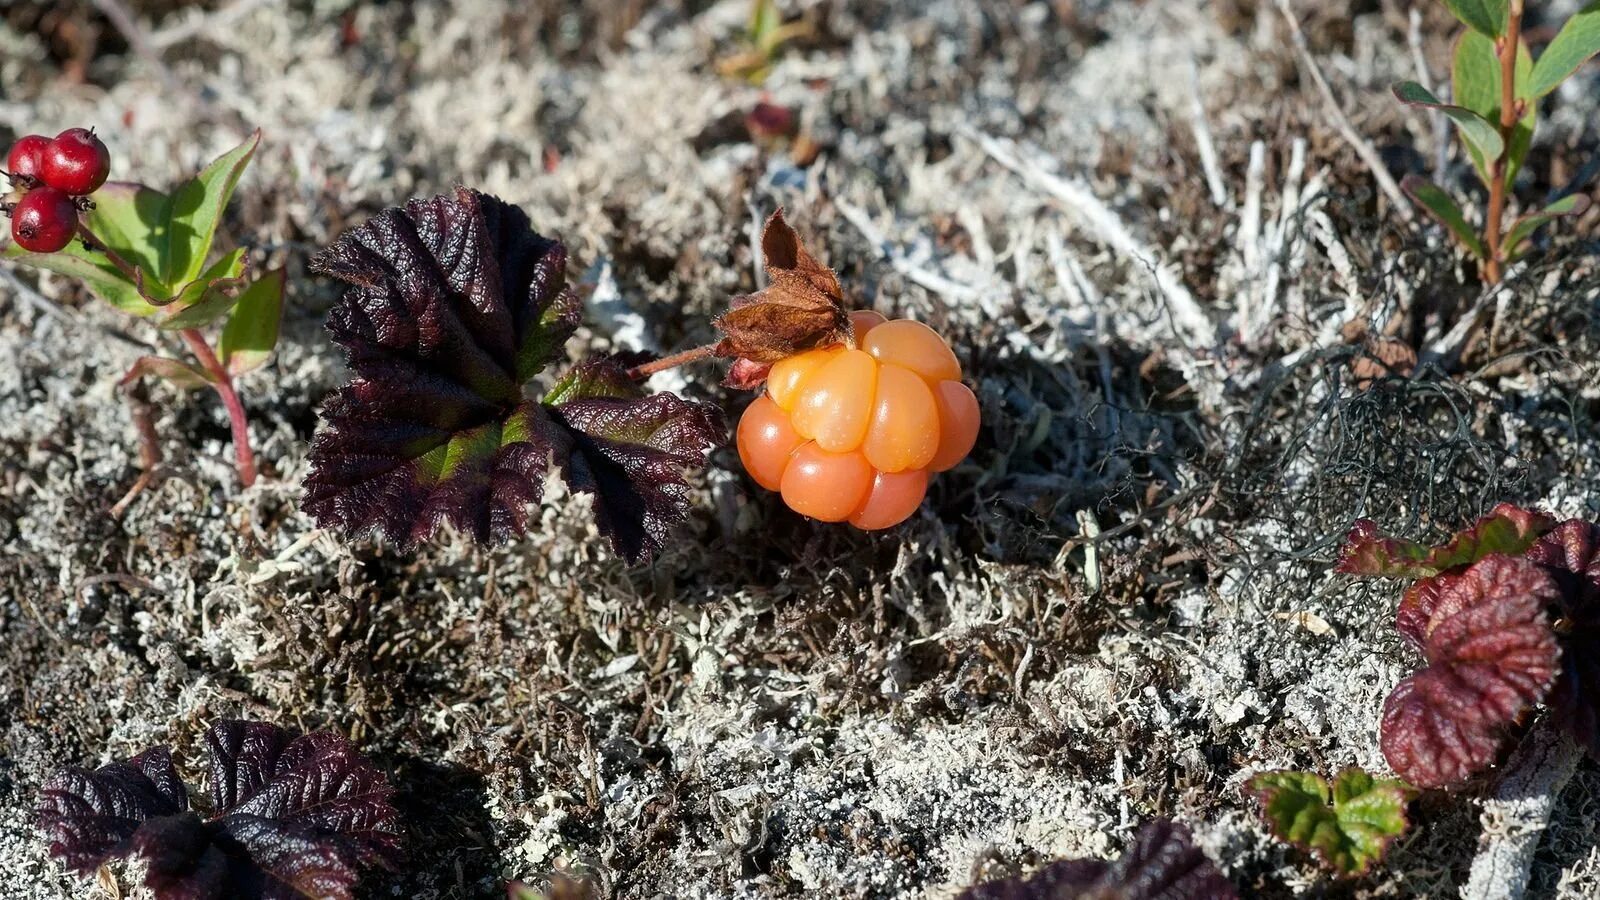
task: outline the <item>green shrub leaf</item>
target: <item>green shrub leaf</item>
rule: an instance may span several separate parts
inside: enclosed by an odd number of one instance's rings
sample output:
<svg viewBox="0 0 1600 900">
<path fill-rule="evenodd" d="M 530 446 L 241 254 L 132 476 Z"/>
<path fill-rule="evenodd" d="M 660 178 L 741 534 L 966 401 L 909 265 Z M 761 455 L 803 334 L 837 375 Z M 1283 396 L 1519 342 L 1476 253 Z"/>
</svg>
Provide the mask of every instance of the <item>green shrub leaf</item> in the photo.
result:
<svg viewBox="0 0 1600 900">
<path fill-rule="evenodd" d="M 1484 245 L 1468 223 L 1461 210 L 1443 189 L 1420 177 L 1413 175 L 1403 179 L 1402 189 L 1448 231 L 1477 258 L 1481 259 L 1486 256 Z"/>
<path fill-rule="evenodd" d="M 125 385 L 148 376 L 158 377 L 181 389 L 191 390 L 209 386 L 214 383 L 214 379 L 202 369 L 187 363 L 172 359 L 149 356 L 145 356 L 138 359 L 123 376 L 121 383 Z"/>
<path fill-rule="evenodd" d="M 1517 251 L 1520 245 L 1532 237 L 1539 228 L 1554 219 L 1581 215 L 1588 210 L 1591 204 L 1585 195 L 1577 194 L 1563 198 L 1548 205 L 1539 211 L 1525 215 L 1516 220 L 1507 234 L 1504 245 L 1513 260 L 1519 255 Z"/>
<path fill-rule="evenodd" d="M 281 268 L 269 271 L 250 285 L 238 296 L 236 305 L 222 332 L 218 346 L 219 359 L 232 375 L 238 375 L 259 368 L 270 356 L 278 340 L 283 307 L 284 272 Z"/>
<path fill-rule="evenodd" d="M 1535 64 L 1527 84 L 1526 96 L 1536 99 L 1548 94 L 1589 59 L 1600 53 L 1600 0 L 1596 0 L 1583 8 L 1569 19 Z"/>
<path fill-rule="evenodd" d="M 1508 17 L 1508 0 L 1444 0 L 1445 4 L 1460 21 L 1476 32 L 1492 38 L 1497 37 L 1504 32 Z"/>
<path fill-rule="evenodd" d="M 1392 89 L 1396 97 L 1405 103 L 1434 110 L 1444 114 L 1456 125 L 1465 143 L 1477 153 L 1478 157 L 1493 160 L 1500 156 L 1504 148 L 1498 127 L 1483 116 L 1468 107 L 1443 103 L 1423 86 L 1415 82 L 1406 81 L 1395 84 Z"/>
<path fill-rule="evenodd" d="M 145 274 L 145 293 L 163 298 L 168 290 L 162 281 L 165 224 L 168 199 L 165 194 L 141 185 L 125 182 L 110 182 L 92 196 L 96 207 L 84 215 L 84 221 L 94 233 Z M 75 240 L 62 250 L 49 254 L 28 253 L 12 242 L 5 247 L 4 256 L 22 265 L 53 271 L 82 281 L 94 295 L 127 313 L 139 316 L 153 315 L 160 309 L 145 298 L 134 283 L 112 264 L 103 251 L 86 249 L 81 241 Z"/>
<path fill-rule="evenodd" d="M 1415 791 L 1397 779 L 1376 779 L 1357 767 L 1342 771 L 1331 786 L 1323 777 L 1309 772 L 1279 771 L 1258 774 L 1246 786 L 1262 803 L 1264 817 L 1279 839 L 1313 853 L 1325 865 L 1344 876 L 1364 875 L 1384 854 L 1389 844 L 1407 831 L 1409 824 L 1404 812 Z"/>
<path fill-rule="evenodd" d="M 167 255 L 164 281 L 169 284 L 187 284 L 201 275 L 224 211 L 242 174 L 260 143 L 261 135 L 258 129 L 246 141 L 217 159 L 198 175 L 182 185 L 172 194 L 167 223 Z"/>
<path fill-rule="evenodd" d="M 1452 65 L 1454 102 L 1471 110 L 1497 126 L 1501 116 L 1501 71 L 1493 40 L 1474 31 L 1467 31 L 1457 43 Z M 1507 187 L 1513 182 L 1530 147 L 1537 120 L 1537 104 L 1530 101 L 1524 116 L 1513 129 L 1508 146 Z M 1533 62 L 1525 43 L 1520 43 L 1515 70 L 1515 87 L 1518 98 L 1527 99 L 1525 89 L 1531 78 Z M 1490 184 L 1496 155 L 1485 154 L 1468 140 L 1466 150 L 1483 183 Z"/>
<path fill-rule="evenodd" d="M 245 249 L 239 248 L 228 253 L 193 280 L 183 285 L 171 302 L 159 307 L 159 327 L 168 330 L 179 330 L 199 327 L 215 321 L 228 313 L 237 301 L 239 289 L 243 287 L 246 264 Z"/>
</svg>

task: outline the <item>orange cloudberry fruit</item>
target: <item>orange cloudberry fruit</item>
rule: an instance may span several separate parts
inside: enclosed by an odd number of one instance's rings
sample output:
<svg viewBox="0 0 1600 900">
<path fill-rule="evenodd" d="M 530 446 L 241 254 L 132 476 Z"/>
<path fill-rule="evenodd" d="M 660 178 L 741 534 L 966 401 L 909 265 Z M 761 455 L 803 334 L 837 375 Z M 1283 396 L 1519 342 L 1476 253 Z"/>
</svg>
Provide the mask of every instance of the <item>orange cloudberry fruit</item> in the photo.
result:
<svg viewBox="0 0 1600 900">
<path fill-rule="evenodd" d="M 913 320 L 888 320 L 874 312 L 860 311 L 850 314 L 857 347 L 831 346 L 801 353 L 773 364 L 764 394 L 748 407 L 737 428 L 737 447 L 744 466 L 758 485 L 781 492 L 786 504 L 799 513 L 824 521 L 847 521 L 864 530 L 886 528 L 907 519 L 922 502 L 930 473 L 951 469 L 971 452 L 981 419 L 975 394 L 960 381 L 961 365 L 948 345 L 932 328 Z"/>
</svg>

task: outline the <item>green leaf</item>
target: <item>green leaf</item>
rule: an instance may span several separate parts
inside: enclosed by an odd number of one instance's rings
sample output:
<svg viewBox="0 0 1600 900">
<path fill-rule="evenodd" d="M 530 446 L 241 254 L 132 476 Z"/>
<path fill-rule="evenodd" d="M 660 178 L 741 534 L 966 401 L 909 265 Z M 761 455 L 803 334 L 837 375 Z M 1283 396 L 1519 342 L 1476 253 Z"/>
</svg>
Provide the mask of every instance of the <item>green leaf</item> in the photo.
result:
<svg viewBox="0 0 1600 900">
<path fill-rule="evenodd" d="M 1491 123 L 1499 124 L 1501 101 L 1501 71 L 1493 40 L 1474 31 L 1467 31 L 1457 42 L 1452 67 L 1454 102 L 1478 114 Z M 1530 101 L 1524 116 L 1513 129 L 1508 147 L 1507 186 L 1513 183 L 1530 146 L 1537 121 L 1537 104 Z M 1528 85 L 1533 66 L 1526 44 L 1520 42 L 1515 71 L 1515 87 L 1518 98 L 1527 99 L 1523 89 Z M 1495 156 L 1484 154 L 1467 141 L 1466 150 L 1484 184 L 1490 184 Z"/>
<path fill-rule="evenodd" d="M 121 384 L 126 385 L 147 376 L 158 377 L 181 389 L 191 390 L 211 386 L 215 381 L 208 373 L 190 364 L 176 360 L 149 356 L 145 356 L 138 359 L 123 376 Z"/>
<path fill-rule="evenodd" d="M 1408 830 L 1406 807 L 1415 792 L 1403 782 L 1391 779 L 1375 779 L 1360 768 L 1349 768 L 1340 773 L 1331 787 L 1325 779 L 1313 773 L 1290 771 L 1267 772 L 1254 776 L 1246 787 L 1260 799 L 1267 824 L 1281 840 L 1314 853 L 1328 867 L 1345 876 L 1363 875 L 1381 858 L 1391 842 Z"/>
<path fill-rule="evenodd" d="M 221 334 L 218 346 L 219 359 L 232 375 L 240 375 L 260 367 L 270 356 L 278 340 L 283 308 L 284 272 L 281 268 L 268 271 L 259 279 L 249 285 L 237 298 L 237 303 Z"/>
<path fill-rule="evenodd" d="M 1407 81 L 1394 84 L 1392 90 L 1397 98 L 1407 104 L 1431 109 L 1443 113 L 1456 125 L 1465 143 L 1484 158 L 1497 159 L 1503 151 L 1504 146 L 1497 126 L 1472 110 L 1462 106 L 1443 103 L 1424 87 L 1416 82 Z"/>
<path fill-rule="evenodd" d="M 200 277 L 224 211 L 242 174 L 260 143 L 261 135 L 258 129 L 245 142 L 217 159 L 198 175 L 178 188 L 172 195 L 167 232 L 165 282 L 169 284 L 186 284 Z"/>
<path fill-rule="evenodd" d="M 145 279 L 145 293 L 163 298 L 168 291 L 158 276 L 163 266 L 160 255 L 169 199 L 159 191 L 132 183 L 112 182 L 105 185 L 92 196 L 96 206 L 83 217 L 91 231 L 128 262 L 141 270 Z M 51 254 L 28 253 L 13 243 L 6 246 L 4 256 L 22 265 L 53 271 L 80 280 L 97 297 L 128 313 L 139 316 L 153 316 L 159 309 L 142 296 L 136 285 L 113 264 L 104 251 L 86 249 L 81 241 L 75 240 L 62 250 Z"/>
<path fill-rule="evenodd" d="M 1540 57 L 1527 82 L 1527 96 L 1536 99 L 1548 94 L 1589 59 L 1600 53 L 1600 0 L 1596 0 L 1580 10 L 1568 21 Z"/>
<path fill-rule="evenodd" d="M 1445 4 L 1459 21 L 1475 31 L 1491 38 L 1497 37 L 1504 32 L 1508 17 L 1508 0 L 1444 0 Z"/>
<path fill-rule="evenodd" d="M 179 330 L 207 325 L 226 314 L 238 300 L 238 289 L 242 287 L 246 260 L 244 248 L 238 248 L 224 256 L 193 280 L 184 285 L 172 302 L 160 308 L 159 327 L 168 330 Z"/>
<path fill-rule="evenodd" d="M 1483 243 L 1473 231 L 1460 209 L 1444 190 L 1419 176 L 1411 175 L 1405 178 L 1401 185 L 1406 194 L 1422 207 L 1476 257 L 1482 259 L 1486 254 Z"/>
<path fill-rule="evenodd" d="M 1582 215 L 1592 205 L 1585 195 L 1578 194 L 1563 198 L 1548 205 L 1541 210 L 1523 216 L 1516 220 L 1508 232 L 1503 245 L 1513 260 L 1518 256 L 1517 249 L 1520 245 L 1532 237 L 1535 232 L 1546 223 L 1558 218 Z"/>
</svg>

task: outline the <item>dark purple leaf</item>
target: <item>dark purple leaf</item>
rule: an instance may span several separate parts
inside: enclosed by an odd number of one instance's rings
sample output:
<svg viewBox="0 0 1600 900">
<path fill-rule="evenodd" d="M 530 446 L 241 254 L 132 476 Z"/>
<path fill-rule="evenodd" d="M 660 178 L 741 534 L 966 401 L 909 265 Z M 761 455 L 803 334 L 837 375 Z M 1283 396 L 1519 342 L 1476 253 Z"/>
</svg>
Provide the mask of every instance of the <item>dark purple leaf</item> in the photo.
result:
<svg viewBox="0 0 1600 900">
<path fill-rule="evenodd" d="M 702 464 L 705 452 L 725 439 L 726 426 L 718 410 L 665 393 L 646 396 L 642 388 L 626 374 L 627 362 L 600 357 L 581 364 L 553 387 L 545 402 L 552 418 L 562 429 L 561 453 L 564 478 L 574 491 L 592 494 L 597 525 L 619 555 L 636 562 L 654 555 L 687 512 L 688 485 L 683 471 Z"/>
<path fill-rule="evenodd" d="M 1560 651 L 1544 610 L 1557 596 L 1557 585 L 1544 569 L 1527 560 L 1495 555 L 1482 559 L 1458 574 L 1441 575 L 1427 603 L 1429 614 L 1425 622 L 1415 627 L 1429 665 L 1397 686 L 1384 705 L 1380 745 L 1389 764 L 1402 777 L 1418 787 L 1438 787 L 1462 782 L 1494 761 L 1507 727 L 1545 695 L 1556 673 Z"/>
<path fill-rule="evenodd" d="M 50 841 L 49 852 L 72 871 L 90 873 L 109 858 L 127 854 L 134 833 L 147 820 L 180 813 L 188 809 L 188 795 L 173 766 L 168 749 L 158 746 L 124 762 L 114 762 L 93 771 L 75 767 L 60 772 L 44 785 L 37 808 L 38 823 Z"/>
<path fill-rule="evenodd" d="M 1346 574 L 1369 576 L 1421 578 L 1470 564 L 1491 554 L 1517 555 L 1523 552 L 1555 523 L 1545 514 L 1502 503 L 1472 525 L 1458 532 L 1443 544 L 1429 548 L 1411 541 L 1383 536 L 1371 520 L 1358 520 L 1347 536 L 1336 570 Z"/>
<path fill-rule="evenodd" d="M 231 818 L 242 815 L 277 821 L 352 852 L 361 864 L 395 864 L 401 839 L 397 813 L 389 801 L 393 793 L 385 779 L 342 735 L 322 731 L 295 737 L 279 727 L 263 722 L 223 721 L 206 734 L 211 751 L 211 798 L 216 813 Z"/>
<path fill-rule="evenodd" d="M 163 747 L 96 771 L 68 770 L 50 781 L 40 800 L 40 825 L 58 839 L 51 851 L 76 871 L 89 872 L 108 858 L 133 855 L 145 861 L 145 883 L 159 900 L 349 900 L 361 865 L 397 863 L 400 835 L 397 811 L 388 803 L 391 791 L 381 774 L 341 736 L 324 732 L 296 736 L 267 723 L 224 721 L 210 729 L 212 819 L 187 812 L 187 796 Z"/>
<path fill-rule="evenodd" d="M 1569 520 L 1556 527 L 1529 550 L 1526 558 L 1545 566 L 1559 586 L 1561 623 L 1558 631 L 1563 648 L 1561 674 L 1546 700 L 1552 717 L 1595 757 L 1600 759 L 1600 526 L 1579 520 Z"/>
<path fill-rule="evenodd" d="M 1113 863 L 1099 860 L 1069 860 L 1052 863 L 1025 878 L 1003 880 L 975 886 L 962 893 L 959 900 L 1238 900 L 1237 890 L 1192 842 L 1188 828 L 1160 818 L 1146 825 L 1120 858 Z"/>
<path fill-rule="evenodd" d="M 329 318 L 329 328 L 345 349 L 356 378 L 328 401 L 306 481 L 305 507 L 320 523 L 353 532 L 373 529 L 402 546 L 415 545 L 445 522 L 482 540 L 523 534 L 529 507 L 539 501 L 552 459 L 575 490 L 594 494 L 597 523 L 619 554 L 636 563 L 650 556 L 687 512 L 684 468 L 703 465 L 705 450 L 722 440 L 721 418 L 713 409 L 666 394 L 648 397 L 628 372 L 636 357 L 587 362 L 563 379 L 541 405 L 525 397 L 524 387 L 559 351 L 576 326 L 579 304 L 565 284 L 566 253 L 561 244 L 536 235 L 523 212 L 496 199 L 466 190 L 384 212 L 344 235 L 313 266 L 353 285 Z"/>
<path fill-rule="evenodd" d="M 352 285 L 329 315 L 329 329 L 344 348 L 355 378 L 330 399 L 322 415 L 326 424 L 313 443 L 304 506 L 319 523 L 352 532 L 374 529 L 404 547 L 424 540 L 445 521 L 481 540 L 523 532 L 528 505 L 539 498 L 551 447 L 523 399 L 523 386 L 557 356 L 578 323 L 579 301 L 565 285 L 566 248 L 535 233 L 522 210 L 480 193 L 460 189 L 455 193 L 384 211 L 341 237 L 313 262 L 313 268 Z"/>
</svg>

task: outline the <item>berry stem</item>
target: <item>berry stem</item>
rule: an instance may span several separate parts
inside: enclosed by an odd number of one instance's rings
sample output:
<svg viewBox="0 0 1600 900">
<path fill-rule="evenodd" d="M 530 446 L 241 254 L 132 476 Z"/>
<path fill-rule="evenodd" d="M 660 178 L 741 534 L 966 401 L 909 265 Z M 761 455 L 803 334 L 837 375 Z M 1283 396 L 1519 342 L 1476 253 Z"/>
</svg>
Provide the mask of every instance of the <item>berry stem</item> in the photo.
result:
<svg viewBox="0 0 1600 900">
<path fill-rule="evenodd" d="M 230 372 L 220 361 L 202 333 L 197 328 L 181 329 L 179 334 L 202 367 L 212 378 L 212 385 L 227 411 L 235 450 L 237 472 L 242 486 L 251 487 L 257 478 L 257 469 L 249 435 L 246 410 L 234 386 Z M 87 244 L 105 255 L 114 266 L 142 289 L 143 279 L 141 271 L 98 238 L 88 226 L 80 220 L 77 233 Z"/>
<path fill-rule="evenodd" d="M 628 370 L 629 377 L 636 380 L 642 380 L 660 372 L 710 357 L 714 354 L 716 344 L 708 344 L 652 361 L 632 368 Z"/>
<path fill-rule="evenodd" d="M 246 410 L 235 389 L 230 373 L 221 363 L 201 332 L 197 329 L 183 329 L 179 333 L 202 366 L 213 378 L 213 387 L 224 404 L 229 416 L 236 458 L 236 467 L 242 487 L 250 487 L 255 482 L 257 474 L 254 456 L 250 442 Z"/>
</svg>

